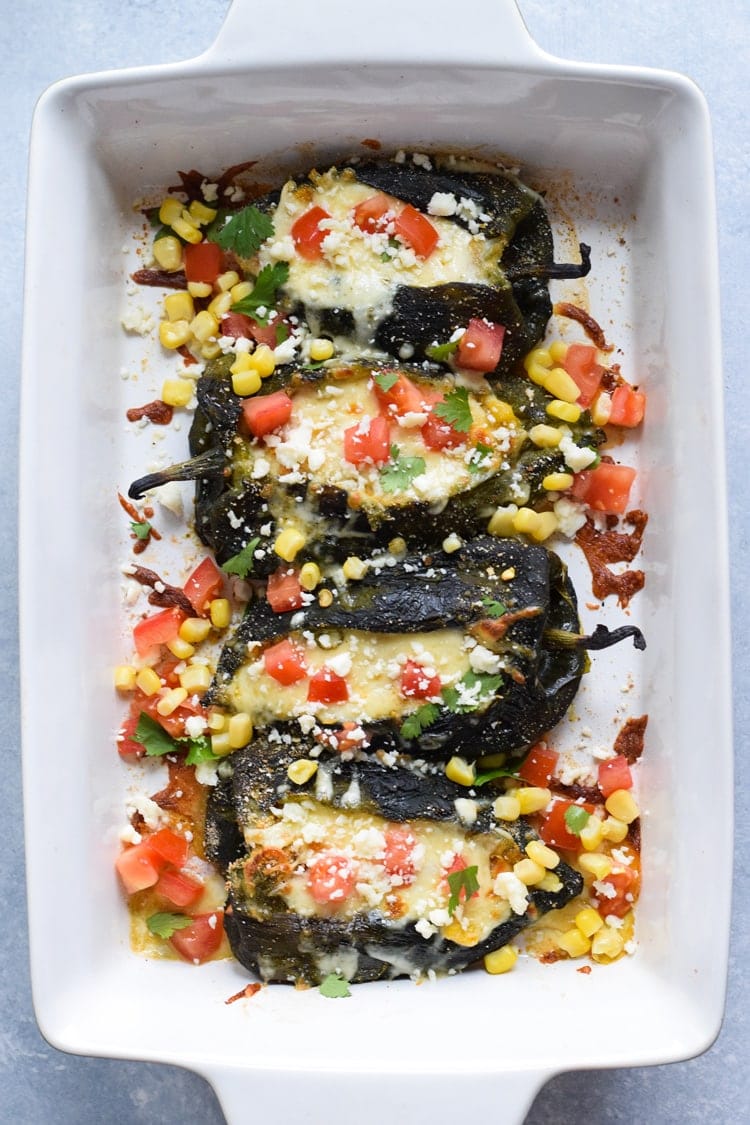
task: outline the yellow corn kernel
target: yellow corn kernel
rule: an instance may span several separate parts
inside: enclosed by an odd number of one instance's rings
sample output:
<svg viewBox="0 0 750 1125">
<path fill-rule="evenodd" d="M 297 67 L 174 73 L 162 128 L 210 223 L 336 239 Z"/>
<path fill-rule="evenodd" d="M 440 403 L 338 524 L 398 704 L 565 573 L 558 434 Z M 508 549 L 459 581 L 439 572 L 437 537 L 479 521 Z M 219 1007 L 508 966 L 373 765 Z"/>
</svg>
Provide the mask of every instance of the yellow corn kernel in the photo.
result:
<svg viewBox="0 0 750 1125">
<path fill-rule="evenodd" d="M 541 448 L 554 448 L 558 446 L 562 436 L 560 430 L 556 427 L 542 423 L 532 427 L 529 431 L 529 437 L 533 444 Z"/>
<path fill-rule="evenodd" d="M 577 928 L 573 928 L 554 938 L 556 943 L 560 949 L 567 953 L 570 958 L 577 958 L 586 955 L 590 950 L 591 944 L 588 938 Z"/>
<path fill-rule="evenodd" d="M 526 846 L 525 851 L 527 856 L 536 863 L 549 870 L 553 869 L 560 863 L 560 858 L 555 851 L 538 840 L 532 840 Z"/>
<path fill-rule="evenodd" d="M 166 717 L 172 714 L 187 698 L 188 692 L 184 687 L 168 689 L 156 704 L 156 709 L 159 714 Z"/>
<path fill-rule="evenodd" d="M 545 490 L 552 491 L 564 491 L 572 485 L 574 478 L 572 474 L 564 472 L 553 472 L 543 478 L 542 485 Z"/>
<path fill-rule="evenodd" d="M 628 825 L 638 818 L 640 811 L 629 790 L 621 789 L 613 791 L 605 802 L 605 808 L 612 816 Z"/>
<path fill-rule="evenodd" d="M 442 543 L 442 548 L 445 553 L 451 554 L 460 549 L 463 544 L 462 540 L 456 533 L 452 533 L 444 539 Z"/>
<path fill-rule="evenodd" d="M 505 401 L 491 398 L 487 401 L 483 402 L 482 405 L 486 412 L 497 425 L 511 426 L 515 425 L 518 421 L 511 405 Z"/>
<path fill-rule="evenodd" d="M 201 310 L 193 319 L 190 323 L 190 331 L 201 343 L 205 343 L 209 338 L 217 335 L 219 328 L 219 321 L 215 315 L 207 310 Z"/>
<path fill-rule="evenodd" d="M 174 221 L 180 218 L 183 208 L 183 203 L 179 200 L 173 197 L 166 197 L 162 202 L 159 211 L 159 219 L 161 223 L 168 226 L 172 225 Z"/>
<path fill-rule="evenodd" d="M 551 536 L 558 529 L 558 519 L 554 512 L 550 511 L 537 513 L 538 519 L 535 525 L 529 534 L 537 542 L 543 542 Z"/>
<path fill-rule="evenodd" d="M 174 350 L 187 344 L 191 337 L 189 321 L 183 321 L 171 322 L 166 320 L 159 323 L 159 337 L 161 345 L 168 349 Z"/>
<path fill-rule="evenodd" d="M 580 389 L 572 378 L 563 368 L 555 367 L 548 373 L 543 385 L 547 391 L 557 399 L 570 403 L 575 403 L 580 394 Z"/>
<path fill-rule="evenodd" d="M 196 244 L 202 241 L 202 235 L 200 231 L 192 222 L 185 218 L 188 213 L 183 211 L 181 216 L 171 223 L 172 228 L 179 237 L 192 244 Z"/>
<path fill-rule="evenodd" d="M 316 563 L 308 562 L 303 565 L 299 574 L 299 582 L 302 589 L 311 592 L 317 587 L 321 580 L 321 572 L 319 567 Z"/>
<path fill-rule="evenodd" d="M 207 638 L 210 632 L 210 623 L 206 618 L 191 617 L 184 620 L 180 626 L 179 631 L 179 635 L 181 639 L 191 644 L 198 644 Z"/>
<path fill-rule="evenodd" d="M 232 303 L 231 292 L 220 292 L 210 303 L 207 310 L 219 319 L 230 311 Z"/>
<path fill-rule="evenodd" d="M 520 804 L 516 796 L 506 795 L 496 798 L 493 804 L 494 814 L 498 820 L 509 821 L 517 820 L 520 815 Z"/>
<path fill-rule="evenodd" d="M 215 756 L 222 757 L 232 753 L 233 749 L 227 731 L 213 733 L 211 736 L 211 748 L 212 752 Z"/>
<path fill-rule="evenodd" d="M 245 281 L 240 281 L 231 288 L 230 292 L 233 304 L 235 304 L 245 299 L 252 292 L 253 288 L 252 283 Z"/>
<path fill-rule="evenodd" d="M 188 405 L 193 397 L 194 387 L 194 383 L 188 380 L 178 378 L 176 379 L 166 379 L 162 385 L 161 394 L 162 401 L 171 406 L 176 407 L 184 407 Z"/>
<path fill-rule="evenodd" d="M 505 537 L 512 536 L 515 532 L 514 523 L 514 519 L 519 510 L 517 505 L 513 504 L 508 504 L 510 505 L 498 507 L 489 521 L 487 529 L 489 534 L 500 537 Z"/>
<path fill-rule="evenodd" d="M 600 880 L 606 878 L 611 872 L 613 865 L 612 861 L 609 856 L 603 853 L 590 852 L 580 854 L 578 858 L 578 864 L 581 869 L 588 874 L 593 875 L 596 880 Z"/>
<path fill-rule="evenodd" d="M 541 526 L 539 514 L 532 509 L 525 507 L 521 507 L 517 512 L 513 519 L 513 527 L 516 532 L 527 534 L 533 534 Z"/>
<path fill-rule="evenodd" d="M 552 871 L 548 871 L 543 879 L 537 885 L 537 889 L 550 893 L 558 893 L 563 887 L 562 881 Z"/>
<path fill-rule="evenodd" d="M 610 394 L 603 391 L 598 394 L 591 407 L 591 417 L 595 425 L 600 426 L 606 425 L 609 421 L 612 402 Z"/>
<path fill-rule="evenodd" d="M 211 684 L 212 676 L 210 669 L 206 665 L 197 663 L 188 665 L 179 676 L 180 684 L 190 694 L 202 694 L 206 692 Z"/>
<path fill-rule="evenodd" d="M 590 906 L 579 911 L 576 915 L 574 920 L 576 926 L 586 938 L 591 938 L 604 924 L 603 920 L 599 912 Z"/>
<path fill-rule="evenodd" d="M 182 221 L 192 228 L 196 228 L 200 225 L 198 220 L 187 207 L 182 209 L 180 217 L 180 221 Z"/>
<path fill-rule="evenodd" d="M 448 779 L 462 786 L 469 787 L 473 785 L 476 778 L 476 769 L 474 764 L 467 762 L 464 758 L 457 756 L 453 756 L 446 765 L 445 770 L 445 774 Z"/>
<path fill-rule="evenodd" d="M 401 537 L 396 537 L 388 542 L 388 550 L 391 555 L 398 556 L 404 554 L 407 549 L 406 541 Z"/>
<path fill-rule="evenodd" d="M 221 348 L 218 342 L 209 340 L 201 346 L 200 350 L 202 358 L 209 360 L 217 358 L 221 353 Z"/>
<path fill-rule="evenodd" d="M 628 831 L 628 825 L 623 821 L 613 816 L 609 816 L 602 823 L 602 837 L 612 843 L 620 843 L 626 838 Z"/>
<path fill-rule="evenodd" d="M 287 771 L 287 775 L 292 782 L 296 784 L 304 784 L 314 776 L 318 768 L 318 762 L 308 759 L 299 759 L 288 766 Z"/>
<path fill-rule="evenodd" d="M 130 665 L 120 665 L 115 668 L 113 679 L 114 685 L 117 690 L 123 692 L 129 692 L 134 690 L 136 686 L 137 669 Z"/>
<path fill-rule="evenodd" d="M 218 598 L 213 600 L 209 604 L 209 616 L 212 624 L 215 628 L 222 629 L 229 627 L 231 617 L 231 609 L 229 601 L 224 598 Z"/>
<path fill-rule="evenodd" d="M 187 660 L 195 653 L 195 649 L 193 645 L 186 641 L 178 635 L 167 643 L 167 647 L 172 654 L 179 660 Z"/>
<path fill-rule="evenodd" d="M 257 347 L 250 357 L 253 367 L 259 374 L 262 378 L 266 378 L 274 372 L 276 364 L 272 349 L 267 345 L 264 344 Z"/>
<path fill-rule="evenodd" d="M 235 394 L 245 397 L 253 395 L 257 393 L 261 386 L 261 377 L 257 371 L 253 370 L 247 370 L 232 374 L 231 378 L 233 390 Z"/>
<path fill-rule="evenodd" d="M 596 851 L 599 847 L 604 839 L 603 830 L 603 823 L 601 817 L 595 815 L 591 815 L 583 827 L 580 832 L 580 839 L 584 849 L 590 852 Z"/>
<path fill-rule="evenodd" d="M 137 672 L 136 679 L 136 685 L 145 695 L 152 696 L 161 690 L 162 684 L 160 678 L 153 668 L 147 667 Z"/>
<path fill-rule="evenodd" d="M 567 402 L 560 399 L 554 399 L 546 405 L 546 413 L 552 417 L 570 423 L 574 423 L 579 420 L 582 412 L 581 407 L 574 403 Z"/>
<path fill-rule="evenodd" d="M 217 277 L 216 284 L 220 291 L 225 292 L 231 291 L 233 287 L 237 285 L 241 281 L 239 274 L 232 269 L 221 274 Z"/>
<path fill-rule="evenodd" d="M 349 556 L 342 565 L 342 571 L 346 579 L 350 581 L 357 581 L 363 578 L 367 570 L 367 565 L 363 560 L 356 556 Z"/>
<path fill-rule="evenodd" d="M 531 350 L 524 359 L 524 368 L 528 371 L 530 366 L 536 364 L 546 368 L 551 368 L 553 360 L 549 349 L 537 347 Z"/>
<path fill-rule="evenodd" d="M 521 815 L 525 815 L 540 811 L 546 808 L 551 799 L 551 791 L 547 788 L 529 786 L 518 789 L 514 793 L 519 803 Z"/>
<path fill-rule="evenodd" d="M 152 247 L 153 256 L 158 265 L 170 272 L 180 270 L 182 263 L 182 245 L 178 239 L 170 234 L 156 240 Z"/>
<path fill-rule="evenodd" d="M 513 872 L 520 881 L 526 885 L 531 886 L 537 884 L 544 878 L 546 871 L 544 867 L 529 858 L 525 858 L 515 863 L 513 867 Z"/>
<path fill-rule="evenodd" d="M 195 314 L 194 304 L 192 296 L 187 292 L 183 290 L 168 295 L 164 300 L 164 309 L 166 317 L 169 321 L 192 320 Z"/>
<path fill-rule="evenodd" d="M 549 368 L 535 362 L 530 362 L 526 367 L 526 371 L 530 380 L 538 385 L 544 386 L 550 370 Z"/>
<path fill-rule="evenodd" d="M 516 963 L 518 958 L 518 954 L 515 948 L 511 946 L 506 946 L 485 955 L 483 963 L 486 971 L 493 975 L 499 975 L 512 970 Z"/>
<path fill-rule="evenodd" d="M 327 608 L 331 606 L 333 602 L 333 592 L 329 589 L 325 588 L 318 593 L 318 603 L 323 608 Z"/>
<path fill-rule="evenodd" d="M 205 282 L 189 281 L 187 287 L 188 293 L 194 298 L 205 298 L 210 296 L 212 292 L 212 286 Z"/>
<path fill-rule="evenodd" d="M 251 359 L 251 354 L 248 352 L 240 352 L 236 356 L 229 369 L 231 375 L 243 373 L 249 371 L 256 371 Z"/>
<path fill-rule="evenodd" d="M 253 735 L 253 727 L 250 715 L 244 712 L 239 712 L 233 715 L 229 720 L 227 729 L 230 745 L 234 749 L 240 749 L 249 743 Z"/>
<path fill-rule="evenodd" d="M 190 216 L 201 225 L 207 224 L 213 221 L 217 215 L 217 211 L 198 200 L 192 200 L 188 208 Z"/>
<path fill-rule="evenodd" d="M 311 342 L 309 351 L 310 359 L 314 362 L 321 362 L 330 359 L 334 353 L 334 345 L 330 340 L 322 338 L 317 338 Z"/>
<path fill-rule="evenodd" d="M 595 961 L 607 961 L 615 959 L 624 951 L 624 939 L 618 931 L 611 927 L 605 925 L 594 935 L 591 945 L 591 954 Z"/>
<path fill-rule="evenodd" d="M 292 562 L 300 551 L 306 544 L 306 537 L 302 532 L 295 528 L 285 528 L 277 537 L 274 543 L 274 552 L 285 561 Z"/>
<path fill-rule="evenodd" d="M 560 340 L 556 340 L 551 343 L 548 349 L 552 363 L 557 364 L 562 364 L 567 356 L 568 346 L 566 343 Z"/>
<path fill-rule="evenodd" d="M 516 571 L 514 567 L 508 567 L 501 573 L 500 577 L 502 581 L 508 582 L 513 580 L 516 576 Z"/>
<path fill-rule="evenodd" d="M 219 733 L 226 730 L 228 723 L 228 718 L 226 714 L 217 710 L 210 710 L 208 717 L 208 729 L 213 733 Z"/>
</svg>

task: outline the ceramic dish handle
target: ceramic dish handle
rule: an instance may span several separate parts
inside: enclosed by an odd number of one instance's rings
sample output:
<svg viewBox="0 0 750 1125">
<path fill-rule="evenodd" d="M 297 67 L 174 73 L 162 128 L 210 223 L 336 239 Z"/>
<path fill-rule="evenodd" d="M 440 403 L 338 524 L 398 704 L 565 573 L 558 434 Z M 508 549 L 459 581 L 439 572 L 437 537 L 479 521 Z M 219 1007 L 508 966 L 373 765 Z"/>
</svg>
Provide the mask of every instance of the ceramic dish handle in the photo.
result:
<svg viewBox="0 0 750 1125">
<path fill-rule="evenodd" d="M 536 58 L 542 53 L 528 33 L 515 0 L 462 0 L 459 6 L 448 0 L 380 0 L 369 21 L 360 14 L 348 34 L 350 5 L 340 0 L 288 0 L 273 5 L 259 0 L 233 0 L 222 27 L 206 56 L 225 65 L 261 64 L 272 59 L 275 65 L 300 65 L 308 62 L 362 64 L 374 59 L 400 60 L 487 65 L 509 62 L 516 64 Z M 366 28 L 366 34 L 356 33 L 355 28 Z"/>
<path fill-rule="evenodd" d="M 229 1125 L 256 1125 L 263 1120 L 293 1121 L 296 1125 L 367 1125 L 383 1125 L 384 1121 L 430 1121 L 431 1125 L 448 1125 L 456 1121 L 486 1121 L 496 1125 L 521 1125 L 537 1092 L 553 1074 L 537 1071 L 508 1072 L 494 1076 L 469 1074 L 399 1075 L 333 1073 L 328 1071 L 290 1072 L 259 1072 L 216 1066 L 201 1069 L 201 1073 L 213 1086 Z"/>
</svg>

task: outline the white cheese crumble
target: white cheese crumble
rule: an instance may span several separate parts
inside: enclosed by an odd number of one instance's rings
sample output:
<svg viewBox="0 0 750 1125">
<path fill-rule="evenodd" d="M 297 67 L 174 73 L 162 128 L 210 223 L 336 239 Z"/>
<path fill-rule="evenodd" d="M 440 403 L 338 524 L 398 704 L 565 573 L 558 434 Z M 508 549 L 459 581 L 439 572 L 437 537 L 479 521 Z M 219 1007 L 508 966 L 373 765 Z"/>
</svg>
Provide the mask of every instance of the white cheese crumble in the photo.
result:
<svg viewBox="0 0 750 1125">
<path fill-rule="evenodd" d="M 566 497 L 562 497 L 554 503 L 553 507 L 558 525 L 557 530 L 567 538 L 574 538 L 577 532 L 586 522 L 585 506 Z"/>
<path fill-rule="evenodd" d="M 435 192 L 428 203 L 427 212 L 432 215 L 447 217 L 454 215 L 457 209 L 458 203 L 455 196 L 451 193 L 447 193 Z"/>
<path fill-rule="evenodd" d="M 495 674 L 499 671 L 502 665 L 502 658 L 480 644 L 477 644 L 471 651 L 469 655 L 469 662 L 473 671 Z"/>
<path fill-rule="evenodd" d="M 513 872 L 504 872 L 497 875 L 492 889 L 496 895 L 508 901 L 514 913 L 520 915 L 526 912 L 528 905 L 528 892 L 525 885 Z"/>
<path fill-rule="evenodd" d="M 575 473 L 582 471 L 588 467 L 597 457 L 596 451 L 586 447 L 579 447 L 573 440 L 569 432 L 563 434 L 558 447 L 564 457 L 566 465 Z"/>
</svg>

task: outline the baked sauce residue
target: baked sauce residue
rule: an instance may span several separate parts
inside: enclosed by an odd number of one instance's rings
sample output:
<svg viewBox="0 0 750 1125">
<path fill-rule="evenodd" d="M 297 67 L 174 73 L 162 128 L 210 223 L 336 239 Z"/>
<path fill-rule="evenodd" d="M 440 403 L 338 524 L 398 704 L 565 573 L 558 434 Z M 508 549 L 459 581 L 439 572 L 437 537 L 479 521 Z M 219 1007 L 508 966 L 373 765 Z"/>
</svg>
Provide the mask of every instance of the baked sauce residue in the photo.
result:
<svg viewBox="0 0 750 1125">
<path fill-rule="evenodd" d="M 227 1006 L 243 998 L 250 999 L 262 989 L 262 985 L 258 983 L 251 983 L 224 1001 Z"/>
<path fill-rule="evenodd" d="M 628 719 L 618 734 L 614 744 L 615 754 L 625 757 L 630 765 L 634 764 L 642 755 L 644 747 L 644 736 L 648 721 L 648 714 L 640 717 Z"/>
<path fill-rule="evenodd" d="M 190 616 L 195 616 L 195 609 L 181 588 L 172 586 L 162 580 L 155 571 L 141 566 L 133 566 L 128 572 L 128 576 L 143 586 L 151 589 L 148 598 L 149 604 L 158 606 L 162 608 L 180 608 Z"/>
<path fill-rule="evenodd" d="M 558 315 L 575 321 L 580 324 L 586 334 L 600 351 L 609 352 L 613 350 L 613 345 L 608 344 L 603 330 L 590 314 L 580 307 L 567 302 L 559 302 L 554 305 L 554 313 Z"/>
<path fill-rule="evenodd" d="M 140 421 L 144 417 L 154 424 L 159 425 L 168 425 L 172 420 L 174 408 L 161 400 L 157 399 L 142 406 L 128 409 L 126 413 L 127 421 L 134 422 Z"/>
<path fill-rule="evenodd" d="M 617 531 L 617 517 L 608 516 L 606 530 L 597 530 L 592 519 L 588 516 L 585 524 L 576 535 L 576 541 L 582 549 L 592 573 L 592 591 L 600 601 L 615 593 L 622 608 L 626 608 L 634 595 L 643 588 L 645 581 L 644 571 L 638 570 L 627 570 L 620 574 L 615 574 L 608 564 L 632 561 L 639 552 L 648 518 L 646 514 L 638 509 L 625 515 L 624 521 L 634 529 L 630 532 Z"/>
<path fill-rule="evenodd" d="M 180 290 L 186 290 L 188 282 L 184 271 L 171 272 L 163 270 L 146 268 L 135 271 L 130 278 L 137 284 L 147 286 Z"/>
</svg>

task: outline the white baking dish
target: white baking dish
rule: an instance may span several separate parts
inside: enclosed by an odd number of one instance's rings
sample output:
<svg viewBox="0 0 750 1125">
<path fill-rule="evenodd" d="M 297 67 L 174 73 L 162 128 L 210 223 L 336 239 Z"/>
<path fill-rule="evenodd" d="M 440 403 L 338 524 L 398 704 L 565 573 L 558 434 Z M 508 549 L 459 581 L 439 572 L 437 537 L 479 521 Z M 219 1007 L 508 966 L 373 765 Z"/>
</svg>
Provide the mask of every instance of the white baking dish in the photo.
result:
<svg viewBox="0 0 750 1125">
<path fill-rule="evenodd" d="M 83 77 L 53 86 L 37 107 L 32 140 L 24 348 L 21 539 L 24 760 L 32 972 L 36 1013 L 45 1037 L 64 1051 L 173 1062 L 198 1070 L 214 1084 L 228 1118 L 318 1123 L 371 1125 L 404 1114 L 440 1125 L 460 1116 L 519 1121 L 542 1081 L 563 1069 L 661 1063 L 689 1057 L 710 1045 L 721 1023 L 727 955 L 731 842 L 731 752 L 727 574 L 713 185 L 709 125 L 703 97 L 686 79 L 662 72 L 564 63 L 543 54 L 530 40 L 512 0 L 471 0 L 463 4 L 381 2 L 374 22 L 334 1 L 261 6 L 237 0 L 212 50 L 185 64 Z M 640 475 L 651 520 L 644 550 L 647 587 L 632 606 L 650 642 L 640 666 L 639 704 L 650 716 L 647 749 L 640 771 L 645 870 L 636 955 L 585 976 L 574 962 L 547 967 L 525 959 L 507 978 L 474 973 L 417 988 L 408 981 L 359 988 L 345 1004 L 279 987 L 228 1008 L 222 1002 L 246 977 L 230 962 L 193 967 L 139 959 L 128 948 L 126 913 L 111 869 L 126 782 L 111 742 L 120 711 L 110 689 L 110 667 L 122 659 L 123 627 L 117 616 L 121 524 L 113 497 L 127 480 L 120 367 L 132 359 L 117 329 L 123 298 L 122 246 L 133 200 L 147 187 L 172 183 L 176 167 L 216 170 L 257 154 L 291 166 L 355 150 L 364 137 L 378 138 L 386 148 L 426 146 L 507 152 L 549 183 L 559 182 L 579 235 L 595 247 L 592 306 L 650 392 Z"/>
</svg>

